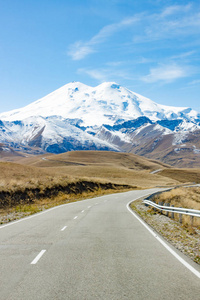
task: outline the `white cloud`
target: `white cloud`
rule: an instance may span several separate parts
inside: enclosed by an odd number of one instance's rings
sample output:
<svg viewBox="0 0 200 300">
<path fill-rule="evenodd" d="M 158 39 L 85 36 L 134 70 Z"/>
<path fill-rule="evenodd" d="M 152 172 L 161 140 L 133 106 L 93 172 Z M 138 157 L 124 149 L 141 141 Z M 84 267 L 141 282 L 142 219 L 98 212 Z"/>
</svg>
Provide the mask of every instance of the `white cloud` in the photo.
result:
<svg viewBox="0 0 200 300">
<path fill-rule="evenodd" d="M 143 18 L 144 22 L 141 25 L 140 33 L 135 35 L 133 38 L 133 42 L 138 43 L 142 43 L 163 40 L 172 40 L 177 37 L 182 37 L 190 35 L 197 35 L 198 40 L 200 25 L 200 13 L 198 8 L 196 9 L 190 4 L 188 5 L 176 5 L 167 7 L 159 13 L 154 14 L 150 14 L 146 13 Z"/>
<path fill-rule="evenodd" d="M 172 82 L 180 78 L 187 77 L 189 74 L 188 69 L 189 68 L 180 66 L 173 64 L 171 65 L 162 65 L 155 68 L 150 69 L 150 73 L 147 75 L 141 78 L 143 82 L 152 83 L 163 81 L 167 83 L 170 82 Z"/>
<path fill-rule="evenodd" d="M 124 64 L 124 61 L 114 61 L 110 62 L 107 62 L 106 65 L 112 67 L 116 67 L 120 66 Z"/>
<path fill-rule="evenodd" d="M 123 20 L 117 23 L 115 23 L 105 26 L 93 37 L 91 39 L 88 43 L 93 44 L 97 44 L 103 42 L 104 42 L 105 39 L 113 34 L 119 30 L 120 30 L 127 27 L 133 25 L 131 24 L 135 23 L 141 19 L 135 15 L 134 17 L 130 18 L 123 19 Z"/>
<path fill-rule="evenodd" d="M 188 4 L 186 5 L 175 5 L 166 7 L 159 13 L 151 14 L 147 12 L 133 15 L 132 17 L 126 18 L 116 23 L 110 24 L 103 27 L 90 39 L 86 41 L 77 41 L 69 46 L 67 54 L 74 60 L 80 60 L 95 52 L 98 52 L 98 46 L 104 43 L 115 33 L 131 27 L 133 35 L 130 38 L 128 47 L 134 47 L 130 40 L 135 44 L 155 41 L 168 40 L 173 40 L 178 37 L 182 37 L 190 35 L 199 35 L 200 25 L 200 14 L 194 5 Z M 139 25 L 133 27 L 132 24 Z M 193 38 L 193 42 L 195 42 L 195 38 Z"/>
<path fill-rule="evenodd" d="M 92 69 L 88 69 L 80 68 L 82 69 L 78 69 L 78 73 L 81 73 L 89 75 L 90 77 L 97 80 L 102 83 L 102 82 L 107 81 L 108 81 L 108 80 L 105 70 Z"/>
<path fill-rule="evenodd" d="M 104 42 L 105 40 L 116 32 L 122 29 L 130 26 L 134 23 L 140 20 L 138 16 L 133 16 L 135 17 L 124 19 L 118 23 L 115 23 L 105 26 L 95 35 L 88 41 L 82 42 L 84 41 L 79 41 L 73 44 L 69 47 L 68 55 L 72 57 L 73 60 L 80 60 L 84 58 L 88 55 L 94 52 L 96 52 L 95 47 L 95 46 Z"/>
<path fill-rule="evenodd" d="M 192 81 L 188 84 L 192 86 L 199 85 L 200 85 L 200 79 L 197 79 Z"/>
<path fill-rule="evenodd" d="M 116 82 L 120 79 L 122 79 L 133 80 L 133 76 L 129 74 L 126 70 L 120 69 L 114 69 L 111 67 L 112 68 L 107 67 L 109 68 L 104 68 L 90 69 L 82 68 L 78 69 L 78 73 L 85 74 L 89 76 L 94 79 L 95 79 L 101 83 L 107 81 L 116 81 Z"/>
<path fill-rule="evenodd" d="M 179 55 L 174 55 L 169 58 L 172 59 L 182 59 L 180 60 L 184 59 L 188 59 L 187 58 L 192 56 L 197 52 L 195 50 L 191 50 L 191 51 L 186 52 L 178 54 Z"/>
<path fill-rule="evenodd" d="M 176 13 L 188 12 L 191 8 L 192 7 L 191 4 L 187 4 L 189 5 L 173 5 L 165 8 L 161 14 L 160 16 L 162 17 L 166 17 L 172 15 Z"/>
<path fill-rule="evenodd" d="M 93 48 L 89 45 L 85 44 L 81 42 L 76 42 L 75 44 L 71 45 L 69 50 L 67 54 L 71 56 L 73 60 L 80 60 L 84 58 L 86 56 L 94 52 L 95 52 Z"/>
</svg>

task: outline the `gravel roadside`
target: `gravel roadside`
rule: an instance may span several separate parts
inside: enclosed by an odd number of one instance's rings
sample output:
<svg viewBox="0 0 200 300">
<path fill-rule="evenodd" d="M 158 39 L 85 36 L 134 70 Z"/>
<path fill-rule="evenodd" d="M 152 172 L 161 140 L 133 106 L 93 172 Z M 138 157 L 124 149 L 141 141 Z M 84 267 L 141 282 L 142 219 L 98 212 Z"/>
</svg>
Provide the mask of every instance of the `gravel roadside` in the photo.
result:
<svg viewBox="0 0 200 300">
<path fill-rule="evenodd" d="M 179 222 L 175 221 L 164 215 L 153 211 L 153 209 L 145 206 L 142 202 L 142 200 L 138 200 L 131 203 L 131 208 L 148 224 L 155 230 L 160 234 L 169 242 L 179 250 L 191 258 L 195 262 L 200 265 L 200 229 L 196 227 L 186 226 L 181 225 Z"/>
</svg>

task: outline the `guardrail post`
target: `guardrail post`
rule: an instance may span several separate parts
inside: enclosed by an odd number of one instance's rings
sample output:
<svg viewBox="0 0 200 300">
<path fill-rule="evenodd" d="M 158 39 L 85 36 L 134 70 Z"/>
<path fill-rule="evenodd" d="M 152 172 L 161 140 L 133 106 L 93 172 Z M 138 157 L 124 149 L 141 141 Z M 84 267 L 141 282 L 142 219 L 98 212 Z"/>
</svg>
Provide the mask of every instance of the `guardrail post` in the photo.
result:
<svg viewBox="0 0 200 300">
<path fill-rule="evenodd" d="M 162 200 L 161 205 L 164 206 L 164 202 Z M 163 216 L 164 214 L 164 212 L 162 211 Z"/>
<path fill-rule="evenodd" d="M 163 204 L 163 202 L 159 202 L 159 205 L 162 206 Z M 163 214 L 162 211 L 163 210 L 160 210 L 160 214 Z"/>
<path fill-rule="evenodd" d="M 167 216 L 167 212 L 165 210 L 164 214 Z M 164 206 L 166 206 L 166 203 L 164 203 Z"/>
<path fill-rule="evenodd" d="M 170 207 L 170 204 L 168 202 L 166 206 Z M 169 216 L 169 214 L 171 213 L 167 212 L 167 216 Z"/>
<path fill-rule="evenodd" d="M 180 212 L 179 217 L 179 221 L 182 225 L 182 214 Z M 180 206 L 180 208 L 181 208 L 181 207 Z"/>
<path fill-rule="evenodd" d="M 191 226 L 193 226 L 193 224 L 194 216 L 190 216 Z"/>
<path fill-rule="evenodd" d="M 165 203 L 165 206 L 168 207 L 170 206 L 169 203 Z M 167 210 L 166 215 L 167 216 L 169 216 L 169 212 Z"/>
<path fill-rule="evenodd" d="M 174 219 L 174 212 L 171 212 L 171 218 Z M 174 207 L 174 205 L 170 205 L 173 207 Z"/>
<path fill-rule="evenodd" d="M 153 210 L 156 212 L 157 210 L 154 206 Z M 152 202 L 156 203 L 155 202 L 154 199 Z"/>
</svg>

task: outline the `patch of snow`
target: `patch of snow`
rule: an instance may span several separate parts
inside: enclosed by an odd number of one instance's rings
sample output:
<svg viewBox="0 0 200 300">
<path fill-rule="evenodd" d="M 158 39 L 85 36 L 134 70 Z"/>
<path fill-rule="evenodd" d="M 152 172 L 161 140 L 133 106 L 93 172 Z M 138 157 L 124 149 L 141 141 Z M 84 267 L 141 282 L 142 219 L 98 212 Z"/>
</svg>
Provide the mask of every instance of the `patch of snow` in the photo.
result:
<svg viewBox="0 0 200 300">
<path fill-rule="evenodd" d="M 101 139 L 106 140 L 104 139 L 108 140 L 106 138 L 106 134 L 109 133 L 109 141 L 111 144 L 112 146 L 112 142 L 117 138 L 118 138 L 122 141 L 127 142 L 125 143 L 130 143 L 131 141 L 131 139 L 126 135 L 127 134 L 120 131 L 113 131 L 115 132 L 107 130 L 103 125 L 98 132 L 97 132 L 95 136 Z"/>
<path fill-rule="evenodd" d="M 188 134 L 188 132 L 183 132 L 185 131 L 181 132 L 182 131 L 175 133 L 174 136 L 173 140 L 172 145 L 178 145 L 183 144 L 183 143 L 186 138 Z"/>
<path fill-rule="evenodd" d="M 193 152 L 196 154 L 200 154 L 200 149 L 197 149 L 195 145 L 193 145 L 193 149 L 194 147 Z"/>
<path fill-rule="evenodd" d="M 2 150 L 6 152 L 11 152 L 11 149 L 6 147 L 2 147 Z"/>
<path fill-rule="evenodd" d="M 114 131 L 116 132 L 112 135 L 117 136 L 121 139 L 119 140 L 121 140 L 127 143 L 131 143 L 131 140 L 129 136 L 128 136 L 124 133 L 120 131 Z"/>
<path fill-rule="evenodd" d="M 183 120 L 178 126 L 177 126 L 175 131 L 179 132 L 177 131 L 193 132 L 196 130 L 200 129 L 200 125 L 199 127 L 198 123 L 194 123 L 194 121 Z"/>
<path fill-rule="evenodd" d="M 173 132 L 169 129 L 158 124 L 157 123 L 154 127 L 154 131 L 155 130 L 161 131 L 163 135 L 167 135 L 172 133 Z"/>
<path fill-rule="evenodd" d="M 134 131 L 134 134 L 137 135 L 143 130 L 149 126 L 151 126 L 151 124 L 147 123 L 143 125 L 138 128 Z"/>
<path fill-rule="evenodd" d="M 175 147 L 174 152 L 179 153 L 181 150 L 181 148 L 176 148 Z"/>
</svg>

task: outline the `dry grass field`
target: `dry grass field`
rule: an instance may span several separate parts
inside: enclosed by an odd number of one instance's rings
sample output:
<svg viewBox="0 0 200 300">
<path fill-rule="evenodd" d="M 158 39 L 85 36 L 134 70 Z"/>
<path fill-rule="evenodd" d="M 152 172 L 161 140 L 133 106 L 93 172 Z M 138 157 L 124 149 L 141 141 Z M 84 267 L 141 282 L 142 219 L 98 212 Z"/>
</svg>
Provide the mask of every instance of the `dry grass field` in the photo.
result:
<svg viewBox="0 0 200 300">
<path fill-rule="evenodd" d="M 16 212 L 20 212 L 27 211 L 27 214 L 55 205 L 87 197 L 93 196 L 130 189 L 136 189 L 149 188 L 157 186 L 175 186 L 181 183 L 200 182 L 200 171 L 196 169 L 185 170 L 183 169 L 173 169 L 168 165 L 141 157 L 134 154 L 99 151 L 73 151 L 57 155 L 47 154 L 38 156 L 20 157 L 15 157 L 15 162 L 0 161 L 0 203 L 1 213 L 9 208 L 9 211 L 14 208 Z M 150 173 L 156 170 L 162 170 L 154 175 Z"/>
<path fill-rule="evenodd" d="M 160 173 L 160 175 L 176 180 L 177 180 L 181 183 L 185 183 L 189 182 L 194 183 L 200 183 L 200 167 L 199 169 L 195 168 L 187 169 L 189 168 L 183 168 L 185 169 L 179 168 L 181 169 L 176 168 L 172 168 L 170 169 L 163 169 Z"/>
<path fill-rule="evenodd" d="M 167 165 L 157 162 L 132 154 L 101 151 L 74 151 L 62 154 L 45 157 L 40 156 L 40 157 L 24 159 L 20 161 L 21 164 L 25 164 L 30 166 L 34 166 L 43 170 L 48 171 L 49 174 L 53 174 L 65 176 L 71 176 L 77 179 L 81 178 L 93 180 L 97 180 L 119 184 L 126 184 L 141 188 L 145 188 L 163 185 L 173 185 L 179 183 L 178 181 L 168 177 L 164 177 L 159 174 L 149 174 L 155 170 L 169 167 Z"/>
<path fill-rule="evenodd" d="M 0 215 L 4 217 L 0 221 L 3 222 L 34 213 L 48 207 L 89 197 L 101 195 L 105 193 L 124 191 L 128 189 L 138 189 L 160 185 L 166 185 L 176 184 L 177 181 L 157 175 L 150 174 L 151 171 L 164 167 L 164 165 L 141 158 L 136 155 L 110 152 L 88 151 L 82 151 L 78 152 L 71 152 L 58 155 L 30 156 L 26 158 L 20 157 L 14 157 L 15 162 L 0 162 Z"/>
<path fill-rule="evenodd" d="M 0 162 L 0 191 L 5 190 L 13 191 L 20 188 L 22 189 L 29 188 L 34 188 L 38 186 L 42 186 L 47 187 L 53 185 L 51 184 L 55 184 L 63 182 L 69 182 L 73 180 L 73 179 L 66 175 L 65 177 L 61 176 L 54 176 L 53 173 L 50 173 L 43 169 L 37 168 L 35 167 L 22 165 L 18 163 L 2 162 Z"/>
<path fill-rule="evenodd" d="M 69 171 L 63 172 L 63 165 L 60 172 L 59 161 L 57 167 L 44 167 L 46 168 L 25 165 L 18 163 L 4 162 L 0 162 L 0 223 L 2 223 L 29 215 L 39 211 L 53 206 L 94 196 L 101 195 L 105 193 L 124 191 L 134 187 L 124 184 L 111 182 L 111 180 L 101 179 L 97 180 L 94 178 L 89 177 L 81 178 L 81 176 L 72 176 Z"/>
</svg>

